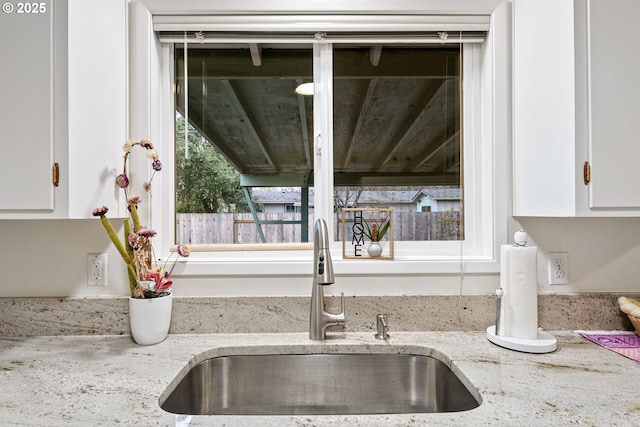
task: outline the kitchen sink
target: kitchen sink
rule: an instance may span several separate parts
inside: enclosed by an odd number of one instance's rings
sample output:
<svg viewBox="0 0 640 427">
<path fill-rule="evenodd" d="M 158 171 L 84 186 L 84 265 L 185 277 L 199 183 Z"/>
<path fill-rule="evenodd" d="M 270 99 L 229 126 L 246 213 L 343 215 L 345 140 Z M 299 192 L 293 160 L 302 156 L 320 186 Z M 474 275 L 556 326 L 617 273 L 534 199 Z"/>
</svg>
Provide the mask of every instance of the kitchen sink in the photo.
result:
<svg viewBox="0 0 640 427">
<path fill-rule="evenodd" d="M 165 411 L 178 414 L 203 415 L 327 415 L 452 412 L 470 410 L 480 405 L 477 389 L 470 390 L 446 364 L 434 357 L 414 354 L 380 353 L 349 353 L 345 354 L 281 354 L 229 355 L 206 359 L 189 369 L 184 376 L 172 382 L 176 386 L 162 394 L 167 398 L 161 398 L 160 405 Z"/>
</svg>

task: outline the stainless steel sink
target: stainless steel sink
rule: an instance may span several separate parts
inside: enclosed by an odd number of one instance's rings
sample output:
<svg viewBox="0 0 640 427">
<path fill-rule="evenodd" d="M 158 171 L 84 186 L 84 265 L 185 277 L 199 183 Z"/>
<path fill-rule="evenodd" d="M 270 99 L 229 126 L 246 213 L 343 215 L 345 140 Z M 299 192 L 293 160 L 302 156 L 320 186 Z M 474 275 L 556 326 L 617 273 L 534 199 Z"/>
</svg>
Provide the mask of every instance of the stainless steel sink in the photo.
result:
<svg viewBox="0 0 640 427">
<path fill-rule="evenodd" d="M 449 367 L 438 359 L 424 355 L 400 354 L 357 353 L 353 354 L 279 354 L 222 356 L 205 360 L 190 369 L 160 403 L 162 408 L 170 413 L 198 415 L 313 415 L 457 412 L 477 408 L 480 403 Z"/>
</svg>

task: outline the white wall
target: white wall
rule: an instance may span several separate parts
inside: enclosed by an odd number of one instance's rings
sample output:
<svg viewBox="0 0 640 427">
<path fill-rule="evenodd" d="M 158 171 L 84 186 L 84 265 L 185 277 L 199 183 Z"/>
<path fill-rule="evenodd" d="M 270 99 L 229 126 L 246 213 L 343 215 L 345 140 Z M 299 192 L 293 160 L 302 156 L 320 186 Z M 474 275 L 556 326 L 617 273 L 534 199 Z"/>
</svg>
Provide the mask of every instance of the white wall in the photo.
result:
<svg viewBox="0 0 640 427">
<path fill-rule="evenodd" d="M 118 254 L 113 249 L 98 220 L 0 220 L 0 272 L 0 297 L 37 296 L 94 296 L 127 295 L 126 275 Z M 577 219 L 529 218 L 511 222 L 510 231 L 517 230 L 521 225 L 527 229 L 531 242 L 539 247 L 539 288 L 541 293 L 608 292 L 640 292 L 640 218 Z M 236 277 L 196 278 L 176 278 L 175 295 L 204 296 L 233 295 L 308 295 L 311 287 L 311 274 L 292 276 L 286 275 L 252 279 Z M 461 279 L 456 275 L 420 275 L 401 279 L 379 275 L 372 277 L 341 277 L 337 274 L 336 284 L 327 289 L 327 293 L 336 294 L 343 291 L 346 295 L 459 294 Z M 546 252 L 568 251 L 570 284 L 565 286 L 550 286 L 546 284 Z M 109 257 L 108 288 L 87 287 L 86 254 L 107 252 Z M 498 276 L 494 274 L 464 275 L 462 282 L 463 293 L 492 293 L 498 284 Z"/>
<path fill-rule="evenodd" d="M 539 263 L 538 279 L 540 291 L 544 293 L 589 292 L 640 292 L 640 228 L 640 218 L 522 218 L 520 223 L 534 239 L 543 252 L 539 257 L 544 257 Z M 547 286 L 546 254 L 549 252 L 568 252 L 570 283 L 565 286 Z"/>
<path fill-rule="evenodd" d="M 93 296 L 128 295 L 128 288 L 124 267 L 98 220 L 0 220 L 0 269 L 1 273 L 0 297 L 39 296 Z M 508 220 L 509 235 L 523 227 L 529 232 L 530 244 L 539 246 L 538 271 L 539 288 L 542 293 L 605 292 L 640 292 L 640 218 L 582 219 L 527 218 L 519 223 L 512 219 Z M 396 277 L 379 274 L 371 276 L 341 276 L 339 264 L 336 268 L 336 284 L 327 289 L 328 295 L 343 292 L 348 295 L 455 294 L 461 292 L 471 294 L 493 293 L 499 282 L 498 273 L 450 274 L 425 273 Z M 266 295 L 309 295 L 311 284 L 311 255 L 308 261 L 299 261 L 304 268 L 294 268 L 298 273 L 291 275 L 285 265 L 274 269 L 275 273 L 258 278 L 243 277 L 241 272 L 213 277 L 175 277 L 174 293 L 179 296 Z M 569 252 L 570 285 L 552 287 L 546 284 L 546 252 Z M 87 253 L 109 253 L 108 288 L 97 288 L 87 286 Z M 504 163 L 498 165 L 499 176 L 508 176 L 512 165 Z M 512 202 L 510 195 L 506 201 L 505 213 L 510 214 Z M 511 193 L 503 187 L 500 192 Z M 504 187 L 510 187 L 503 182 L 499 182 Z M 418 4 L 408 0 L 404 3 Z"/>
<path fill-rule="evenodd" d="M 117 252 L 113 248 L 99 220 L 0 220 L 0 270 L 2 274 L 0 281 L 0 297 L 25 296 L 68 296 L 91 295 L 127 295 L 128 290 L 126 278 L 126 272 Z M 108 253 L 109 269 L 107 274 L 110 286 L 106 288 L 91 288 L 87 286 L 87 253 Z"/>
</svg>

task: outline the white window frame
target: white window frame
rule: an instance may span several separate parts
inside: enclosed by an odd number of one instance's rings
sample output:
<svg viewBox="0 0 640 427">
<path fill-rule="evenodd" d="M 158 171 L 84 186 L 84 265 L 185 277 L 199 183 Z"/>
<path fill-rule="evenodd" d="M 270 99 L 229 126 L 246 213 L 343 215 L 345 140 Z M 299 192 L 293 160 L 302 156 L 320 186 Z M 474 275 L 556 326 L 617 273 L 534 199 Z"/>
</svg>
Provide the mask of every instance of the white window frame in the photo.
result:
<svg viewBox="0 0 640 427">
<path fill-rule="evenodd" d="M 397 254 L 395 261 L 361 261 L 341 260 L 339 242 L 332 249 L 336 274 L 349 276 L 438 274 L 455 275 L 463 273 L 498 273 L 498 265 L 496 257 L 498 245 L 506 242 L 507 215 L 506 190 L 497 186 L 501 179 L 506 181 L 506 171 L 495 166 L 500 159 L 506 162 L 505 135 L 495 136 L 496 125 L 507 127 L 508 107 L 496 108 L 495 98 L 504 96 L 508 89 L 497 83 L 495 68 L 499 58 L 493 53 L 497 42 L 490 37 L 485 43 L 464 48 L 464 73 L 468 73 L 471 66 L 476 72 L 473 79 L 464 78 L 465 101 L 463 114 L 465 126 L 473 122 L 473 132 L 465 131 L 465 230 L 473 233 L 468 240 L 477 243 L 471 247 L 466 247 L 464 242 L 437 242 L 431 252 Z M 132 114 L 131 133 L 141 132 L 140 137 L 150 135 L 159 145 L 164 164 L 173 165 L 173 149 L 174 131 L 172 121 L 163 119 L 173 115 L 172 84 L 172 49 L 169 44 L 160 44 L 154 37 L 149 11 L 139 2 L 132 6 L 131 20 L 142 27 L 133 32 L 131 58 L 136 58 L 135 48 L 146 49 L 151 53 L 132 66 L 132 94 L 142 95 L 139 106 L 132 99 L 131 108 L 141 110 Z M 186 277 L 211 276 L 253 277 L 310 275 L 311 251 L 287 251 L 194 253 L 188 263 L 177 265 L 173 275 Z M 167 248 L 173 243 L 174 216 L 173 169 L 165 168 L 159 179 L 154 180 L 153 217 L 150 224 L 159 232 L 160 247 Z M 139 126 L 133 122 L 136 116 L 142 116 L 147 120 Z M 142 87 L 136 87 L 136 81 L 143 81 Z M 166 258 L 168 252 L 155 255 Z M 170 215 L 156 215 L 165 211 Z M 469 100 L 469 90 L 474 95 Z"/>
</svg>

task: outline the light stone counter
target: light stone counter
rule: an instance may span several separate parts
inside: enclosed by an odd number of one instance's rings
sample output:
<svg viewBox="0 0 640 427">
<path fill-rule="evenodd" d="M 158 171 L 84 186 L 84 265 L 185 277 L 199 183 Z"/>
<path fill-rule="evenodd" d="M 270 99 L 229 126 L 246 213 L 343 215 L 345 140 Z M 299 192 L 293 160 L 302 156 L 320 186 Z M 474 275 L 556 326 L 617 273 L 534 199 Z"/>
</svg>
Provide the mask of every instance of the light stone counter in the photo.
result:
<svg viewBox="0 0 640 427">
<path fill-rule="evenodd" d="M 164 343 L 146 347 L 135 345 L 128 336 L 67 336 L 0 338 L 0 425 L 15 426 L 156 426 L 518 426 L 636 426 L 640 424 L 640 366 L 632 361 L 598 346 L 571 332 L 554 333 L 558 338 L 558 351 L 537 355 L 514 352 L 492 345 L 481 332 L 449 332 L 401 333 L 392 331 L 391 340 L 387 343 L 374 339 L 371 333 L 333 333 L 326 342 L 311 342 L 304 333 L 273 334 L 170 335 Z M 158 399 L 173 379 L 189 365 L 207 357 L 225 354 L 257 352 L 256 346 L 269 346 L 266 352 L 293 351 L 300 353 L 325 351 L 346 352 L 367 348 L 371 351 L 389 351 L 389 345 L 443 358 L 477 388 L 483 402 L 477 409 L 458 413 L 343 416 L 208 416 L 178 417 L 159 408 Z"/>
</svg>

